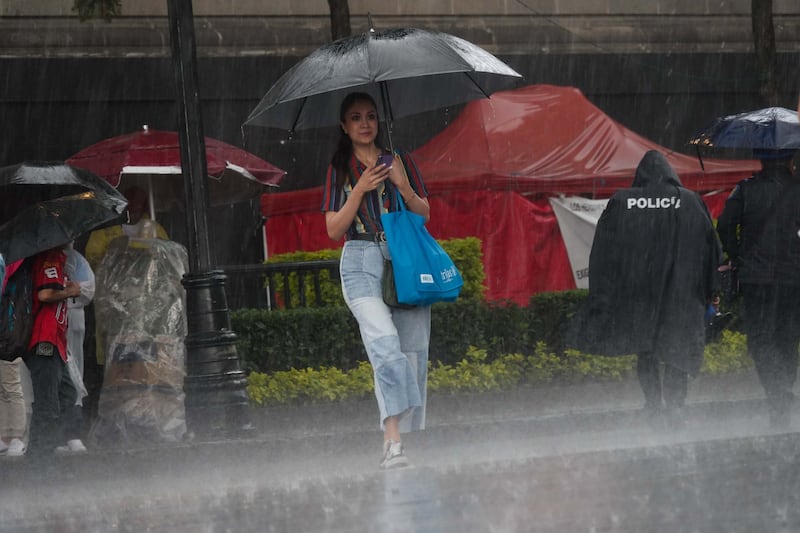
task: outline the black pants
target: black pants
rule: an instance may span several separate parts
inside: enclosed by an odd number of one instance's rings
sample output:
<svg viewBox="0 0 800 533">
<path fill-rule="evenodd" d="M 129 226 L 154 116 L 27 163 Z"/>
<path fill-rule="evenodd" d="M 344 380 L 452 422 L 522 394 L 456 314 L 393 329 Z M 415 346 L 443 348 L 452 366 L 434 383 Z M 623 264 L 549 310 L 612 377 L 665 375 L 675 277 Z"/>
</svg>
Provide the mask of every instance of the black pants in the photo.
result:
<svg viewBox="0 0 800 533">
<path fill-rule="evenodd" d="M 97 362 L 96 333 L 96 323 L 94 305 L 93 303 L 84 308 L 85 316 L 85 324 L 86 330 L 84 338 L 84 383 L 87 389 L 88 396 L 84 399 L 83 406 L 83 410 L 85 425 L 85 432 L 88 432 L 92 424 L 98 415 L 99 398 L 102 386 L 104 367 Z"/>
<path fill-rule="evenodd" d="M 640 353 L 637 358 L 637 375 L 645 397 L 645 405 L 647 409 L 656 410 L 661 409 L 664 405 L 668 408 L 678 408 L 683 406 L 687 395 L 688 381 L 688 373 L 671 365 L 664 364 L 663 379 L 660 371 L 661 361 L 654 353 Z"/>
<path fill-rule="evenodd" d="M 787 412 L 794 400 L 793 387 L 797 377 L 798 357 L 798 345 L 800 341 L 800 287 L 769 285 L 742 284 L 744 326 L 748 341 L 748 353 L 754 362 L 760 382 L 765 392 L 771 412 Z"/>
<path fill-rule="evenodd" d="M 52 453 L 56 447 L 65 444 L 68 440 L 80 438 L 81 429 L 81 414 L 80 407 L 76 405 L 77 392 L 65 364 L 56 351 L 52 356 L 28 355 L 24 360 L 30 372 L 34 398 L 30 432 L 30 452 L 35 453 Z"/>
</svg>

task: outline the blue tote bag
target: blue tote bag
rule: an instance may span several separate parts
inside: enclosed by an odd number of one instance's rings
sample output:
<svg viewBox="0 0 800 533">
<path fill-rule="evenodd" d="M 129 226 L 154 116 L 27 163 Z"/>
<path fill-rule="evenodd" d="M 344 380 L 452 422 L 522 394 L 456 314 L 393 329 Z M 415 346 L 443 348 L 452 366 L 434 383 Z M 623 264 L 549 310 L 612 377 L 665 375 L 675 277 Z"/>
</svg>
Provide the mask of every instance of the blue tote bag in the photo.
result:
<svg viewBox="0 0 800 533">
<path fill-rule="evenodd" d="M 428 305 L 441 301 L 453 301 L 459 296 L 463 282 L 463 278 L 451 259 L 426 229 L 424 217 L 408 210 L 397 193 L 395 211 L 381 215 L 381 222 L 387 239 L 387 243 L 392 259 L 397 298 L 400 303 L 411 305 Z"/>
</svg>

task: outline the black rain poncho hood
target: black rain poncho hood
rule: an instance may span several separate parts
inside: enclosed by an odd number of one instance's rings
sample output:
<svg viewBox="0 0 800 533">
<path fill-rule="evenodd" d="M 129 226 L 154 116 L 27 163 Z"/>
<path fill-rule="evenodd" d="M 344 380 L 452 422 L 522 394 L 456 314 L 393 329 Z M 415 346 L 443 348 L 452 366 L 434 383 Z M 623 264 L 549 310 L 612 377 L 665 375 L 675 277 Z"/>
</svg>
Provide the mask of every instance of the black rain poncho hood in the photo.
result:
<svg viewBox="0 0 800 533">
<path fill-rule="evenodd" d="M 603 355 L 625 355 L 652 352 L 666 363 L 693 374 L 700 370 L 704 345 L 704 313 L 713 289 L 720 251 L 712 221 L 705 205 L 697 194 L 682 187 L 679 178 L 662 154 L 652 150 L 645 154 L 637 169 L 632 187 L 615 192 L 598 222 L 590 257 L 588 298 L 571 325 L 568 343 L 582 352 Z"/>
</svg>

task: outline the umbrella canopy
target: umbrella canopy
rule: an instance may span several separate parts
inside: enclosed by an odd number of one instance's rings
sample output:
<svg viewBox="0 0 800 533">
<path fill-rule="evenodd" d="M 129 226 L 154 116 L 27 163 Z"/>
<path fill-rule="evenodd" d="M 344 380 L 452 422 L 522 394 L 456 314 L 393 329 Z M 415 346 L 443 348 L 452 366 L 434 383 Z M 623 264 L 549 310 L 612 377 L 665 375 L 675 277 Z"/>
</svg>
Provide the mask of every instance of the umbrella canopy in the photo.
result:
<svg viewBox="0 0 800 533">
<path fill-rule="evenodd" d="M 113 186 L 126 188 L 136 186 L 150 191 L 154 201 L 150 203 L 154 210 L 162 212 L 170 210 L 183 201 L 183 183 L 178 132 L 153 130 L 145 125 L 142 130 L 100 141 L 71 156 L 66 162 L 90 170 L 105 179 Z M 265 187 L 278 185 L 285 172 L 266 161 L 242 149 L 215 139 L 205 137 L 209 184 L 209 198 L 211 205 L 223 205 L 257 197 L 265 191 Z"/>
<path fill-rule="evenodd" d="M 126 199 L 105 181 L 89 172 L 60 163 L 25 163 L 0 169 L 0 189 L 4 201 L 3 210 L 4 221 L 0 228 L 0 251 L 7 264 L 45 250 L 61 246 L 94 229 L 120 220 L 127 205 Z M 14 206 L 5 199 L 26 199 Z"/>
<path fill-rule="evenodd" d="M 495 91 L 512 87 L 522 76 L 487 51 L 463 39 L 444 33 L 409 28 L 374 31 L 339 40 L 319 48 L 289 70 L 277 81 L 248 116 L 245 125 L 264 126 L 292 130 L 306 129 L 339 125 L 339 104 L 348 92 L 358 91 L 370 93 L 378 104 L 383 119 L 390 123 L 394 119 L 486 97 Z"/>
<path fill-rule="evenodd" d="M 711 148 L 746 148 L 760 150 L 777 150 L 796 149 L 800 148 L 800 125 L 797 112 L 781 107 L 770 107 L 762 109 L 717 118 L 710 124 L 696 132 L 689 140 L 689 144 Z"/>
</svg>

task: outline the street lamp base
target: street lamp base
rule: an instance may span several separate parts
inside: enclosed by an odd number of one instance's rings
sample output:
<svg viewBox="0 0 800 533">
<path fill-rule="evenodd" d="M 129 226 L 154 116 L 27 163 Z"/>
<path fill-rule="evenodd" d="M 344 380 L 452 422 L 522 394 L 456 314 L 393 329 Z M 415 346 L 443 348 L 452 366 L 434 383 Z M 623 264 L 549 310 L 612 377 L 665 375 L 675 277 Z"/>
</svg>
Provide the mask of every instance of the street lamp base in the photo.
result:
<svg viewBox="0 0 800 533">
<path fill-rule="evenodd" d="M 250 421 L 246 374 L 241 370 L 235 345 L 237 337 L 231 329 L 224 286 L 226 275 L 218 270 L 199 274 L 186 273 L 181 281 L 186 290 L 188 335 L 185 340 L 187 368 L 184 386 L 187 429 L 197 438 L 209 438 L 246 436 L 254 429 Z"/>
</svg>

